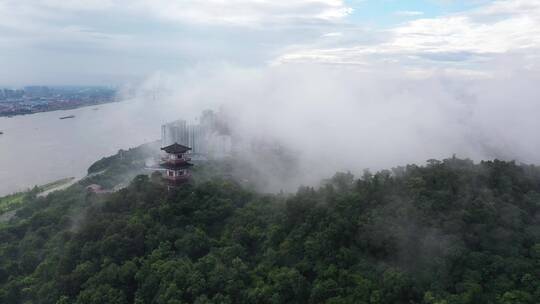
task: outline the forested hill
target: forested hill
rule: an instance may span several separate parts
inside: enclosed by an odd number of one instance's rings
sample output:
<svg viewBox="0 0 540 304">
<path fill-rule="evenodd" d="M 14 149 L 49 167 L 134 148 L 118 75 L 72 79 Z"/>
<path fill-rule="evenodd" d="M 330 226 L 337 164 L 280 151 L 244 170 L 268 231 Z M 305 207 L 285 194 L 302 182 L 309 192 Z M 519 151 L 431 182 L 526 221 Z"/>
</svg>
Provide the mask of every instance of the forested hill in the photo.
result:
<svg viewBox="0 0 540 304">
<path fill-rule="evenodd" d="M 410 166 L 363 176 L 359 179 L 344 173 L 338 174 L 319 189 L 300 188 L 295 195 L 272 195 L 255 193 L 231 181 L 217 179 L 184 187 L 176 192 L 167 192 L 156 177 L 138 176 L 127 188 L 112 194 L 98 195 L 86 193 L 84 187 L 77 185 L 44 198 L 32 198 L 11 222 L 0 224 L 0 303 L 262 303 L 411 303 L 442 304 L 467 303 L 540 304 L 540 171 L 538 167 L 517 165 L 511 162 L 492 161 L 475 164 L 469 161 L 452 158 L 440 162 L 431 159 L 425 167 Z"/>
</svg>

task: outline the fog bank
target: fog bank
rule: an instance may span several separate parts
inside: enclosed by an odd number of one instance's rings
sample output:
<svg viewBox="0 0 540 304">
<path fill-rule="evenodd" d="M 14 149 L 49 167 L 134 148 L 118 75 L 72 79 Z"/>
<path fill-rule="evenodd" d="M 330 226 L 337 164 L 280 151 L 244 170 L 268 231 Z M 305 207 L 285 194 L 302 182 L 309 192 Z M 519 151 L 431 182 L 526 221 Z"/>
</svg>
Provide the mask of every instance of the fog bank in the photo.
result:
<svg viewBox="0 0 540 304">
<path fill-rule="evenodd" d="M 490 76 L 466 75 L 443 70 L 420 74 L 394 67 L 383 66 L 367 70 L 315 65 L 296 65 L 276 66 L 259 69 L 244 69 L 226 65 L 217 67 L 201 67 L 175 75 L 156 74 L 145 83 L 138 95 L 154 110 L 164 109 L 170 117 L 175 112 L 179 118 L 194 120 L 203 109 L 219 110 L 226 115 L 235 136 L 245 143 L 254 139 L 280 143 L 300 160 L 295 184 L 312 184 L 339 171 L 358 173 L 365 169 L 376 170 L 411 163 L 423 164 L 427 159 L 448 157 L 454 154 L 476 160 L 497 158 L 529 163 L 539 163 L 540 138 L 537 133 L 540 128 L 540 102 L 537 88 L 540 78 L 537 72 L 517 69 L 512 72 L 494 73 Z"/>
</svg>

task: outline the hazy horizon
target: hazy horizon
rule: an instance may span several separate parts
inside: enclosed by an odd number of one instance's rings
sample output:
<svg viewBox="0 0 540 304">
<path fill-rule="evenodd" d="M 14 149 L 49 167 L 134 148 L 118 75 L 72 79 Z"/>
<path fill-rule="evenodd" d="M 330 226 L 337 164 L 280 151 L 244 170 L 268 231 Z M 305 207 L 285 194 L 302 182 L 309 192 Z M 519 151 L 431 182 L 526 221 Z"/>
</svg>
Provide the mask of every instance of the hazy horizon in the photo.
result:
<svg viewBox="0 0 540 304">
<path fill-rule="evenodd" d="M 343 170 L 360 171 L 367 168 L 378 169 L 456 155 L 476 160 L 497 158 L 539 164 L 540 105 L 537 84 L 540 80 L 540 2 L 532 0 L 439 1 L 435 0 L 390 1 L 297 0 L 291 1 L 219 1 L 79 0 L 66 2 L 53 0 L 3 0 L 0 6 L 0 86 L 50 85 L 94 85 L 117 86 L 136 100 L 125 111 L 107 115 L 111 125 L 120 120 L 126 129 L 143 117 L 159 125 L 163 117 L 193 119 L 204 109 L 223 110 L 228 116 L 233 130 L 243 138 L 267 137 L 296 152 L 301 162 L 299 183 L 312 182 Z M 81 131 L 81 139 L 100 142 L 99 136 L 94 137 Z"/>
</svg>

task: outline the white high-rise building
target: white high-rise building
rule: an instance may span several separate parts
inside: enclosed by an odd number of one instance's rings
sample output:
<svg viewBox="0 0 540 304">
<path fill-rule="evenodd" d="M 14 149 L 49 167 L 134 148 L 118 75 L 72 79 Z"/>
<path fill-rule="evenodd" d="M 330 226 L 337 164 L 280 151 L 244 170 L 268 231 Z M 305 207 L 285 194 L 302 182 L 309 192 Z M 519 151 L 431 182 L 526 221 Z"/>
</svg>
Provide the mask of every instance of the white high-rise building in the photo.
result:
<svg viewBox="0 0 540 304">
<path fill-rule="evenodd" d="M 210 111 L 204 111 L 199 124 L 189 124 L 184 120 L 179 120 L 162 125 L 162 134 L 161 138 L 163 147 L 176 143 L 190 147 L 193 150 L 189 151 L 195 156 L 200 156 L 206 158 L 219 158 L 231 156 L 232 146 L 231 136 L 223 133 L 218 129 L 214 113 Z"/>
<path fill-rule="evenodd" d="M 162 125 L 161 136 L 162 143 L 162 147 L 168 146 L 176 142 L 183 145 L 187 144 L 186 140 L 187 136 L 187 124 L 185 120 L 178 120 L 173 122 Z"/>
</svg>

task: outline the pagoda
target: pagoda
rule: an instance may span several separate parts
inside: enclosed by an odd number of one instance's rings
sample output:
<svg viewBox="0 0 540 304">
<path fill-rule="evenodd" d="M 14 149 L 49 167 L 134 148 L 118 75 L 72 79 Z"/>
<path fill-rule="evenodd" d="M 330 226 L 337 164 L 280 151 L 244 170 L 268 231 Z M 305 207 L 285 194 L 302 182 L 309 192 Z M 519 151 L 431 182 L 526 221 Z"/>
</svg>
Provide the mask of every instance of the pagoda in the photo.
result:
<svg viewBox="0 0 540 304">
<path fill-rule="evenodd" d="M 167 154 L 162 160 L 161 167 L 165 169 L 165 173 L 164 178 L 168 182 L 169 188 L 173 187 L 178 186 L 189 181 L 191 177 L 191 174 L 189 168 L 194 165 L 188 162 L 192 159 L 186 153 L 192 149 L 182 145 L 175 143 L 174 144 L 161 148 Z"/>
</svg>

